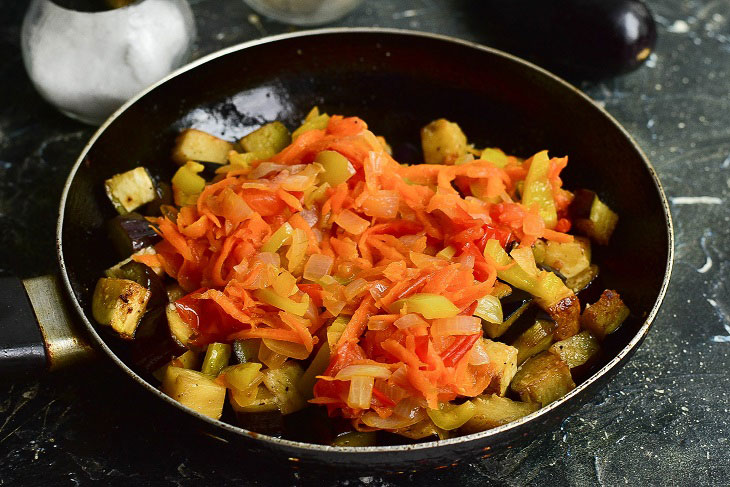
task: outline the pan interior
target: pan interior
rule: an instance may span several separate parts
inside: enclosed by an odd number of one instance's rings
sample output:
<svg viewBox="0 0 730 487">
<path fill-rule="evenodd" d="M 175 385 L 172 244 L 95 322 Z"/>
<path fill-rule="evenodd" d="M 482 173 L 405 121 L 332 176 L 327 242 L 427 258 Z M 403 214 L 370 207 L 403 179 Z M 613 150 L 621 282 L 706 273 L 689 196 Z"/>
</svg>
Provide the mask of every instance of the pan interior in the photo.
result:
<svg viewBox="0 0 730 487">
<path fill-rule="evenodd" d="M 117 116 L 95 140 L 77 167 L 69 186 L 61 226 L 61 256 L 72 290 L 87 318 L 91 316 L 90 303 L 95 283 L 104 270 L 119 260 L 107 240 L 103 223 L 115 214 L 103 191 L 103 181 L 112 175 L 143 164 L 159 177 L 168 180 L 175 168 L 168 158 L 176 134 L 181 128 L 195 127 L 232 140 L 269 121 L 281 120 L 294 129 L 314 104 L 330 113 L 361 116 L 375 133 L 384 135 L 397 153 L 408 155 L 419 146 L 419 127 L 441 116 L 459 123 L 476 147 L 495 146 L 524 157 L 546 148 L 555 156 L 569 155 L 570 162 L 563 176 L 566 189 L 591 188 L 621 216 L 609 249 L 596 251 L 604 287 L 618 290 L 633 312 L 629 320 L 607 340 L 603 366 L 619 353 L 639 332 L 662 290 L 670 249 L 662 195 L 636 146 L 610 118 L 573 89 L 538 70 L 500 54 L 433 37 L 383 32 L 333 32 L 287 38 L 228 53 L 180 74 L 151 90 Z M 125 345 L 100 329 L 96 331 L 120 359 L 128 364 Z"/>
</svg>

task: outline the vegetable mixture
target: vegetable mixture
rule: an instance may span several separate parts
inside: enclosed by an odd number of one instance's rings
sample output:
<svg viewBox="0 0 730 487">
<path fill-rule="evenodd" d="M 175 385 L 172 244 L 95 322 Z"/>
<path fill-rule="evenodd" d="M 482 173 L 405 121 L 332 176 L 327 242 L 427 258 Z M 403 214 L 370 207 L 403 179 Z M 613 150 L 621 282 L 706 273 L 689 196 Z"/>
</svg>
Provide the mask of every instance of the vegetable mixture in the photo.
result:
<svg viewBox="0 0 730 487">
<path fill-rule="evenodd" d="M 192 128 L 180 133 L 171 158 L 180 166 L 169 184 L 158 182 L 141 166 L 106 181 L 107 194 L 120 215 L 109 223 L 110 236 L 126 260 L 109 269 L 97 285 L 93 301 L 93 317 L 132 342 L 131 360 L 160 381 L 162 390 L 180 403 L 212 418 L 235 417 L 243 427 L 278 434 L 284 417 L 305 409 L 326 412 L 331 430 L 324 441 L 337 445 L 374 445 L 385 431 L 415 440 L 477 432 L 513 421 L 562 397 L 575 387 L 574 377 L 595 363 L 602 342 L 630 313 L 615 290 L 605 290 L 596 304 L 582 306 L 577 294 L 598 276 L 598 267 L 591 262 L 591 244 L 607 245 L 619 218 L 594 192 L 564 190 L 560 176 L 569 159 L 540 152 L 523 161 L 496 148 L 475 149 L 457 124 L 441 118 L 420 129 L 424 164 L 399 165 L 384 138 L 374 135 L 361 118 L 328 115 L 314 108 L 293 134 L 280 122 L 269 123 L 233 143 Z"/>
</svg>

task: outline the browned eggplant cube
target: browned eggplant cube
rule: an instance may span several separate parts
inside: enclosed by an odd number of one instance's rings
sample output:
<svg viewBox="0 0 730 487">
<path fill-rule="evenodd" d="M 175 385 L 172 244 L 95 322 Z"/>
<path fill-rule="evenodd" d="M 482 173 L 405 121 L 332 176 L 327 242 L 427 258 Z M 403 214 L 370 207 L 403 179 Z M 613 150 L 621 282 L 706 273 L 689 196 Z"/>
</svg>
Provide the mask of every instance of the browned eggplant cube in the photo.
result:
<svg viewBox="0 0 730 487">
<path fill-rule="evenodd" d="M 582 365 L 586 363 L 597 354 L 600 348 L 599 344 L 596 338 L 586 331 L 582 332 L 569 338 L 554 343 L 548 350 L 562 359 L 571 369 Z"/>
<path fill-rule="evenodd" d="M 510 388 L 525 402 L 539 402 L 543 407 L 552 402 L 559 399 L 576 387 L 572 379 L 569 366 L 556 355 L 546 351 L 529 359 L 522 365 L 513 379 Z"/>
<path fill-rule="evenodd" d="M 598 301 L 591 305 L 587 305 L 581 316 L 581 324 L 583 328 L 591 332 L 593 335 L 602 340 L 607 335 L 614 332 L 623 322 L 628 316 L 630 312 L 628 308 L 623 302 L 617 292 L 612 290 L 605 290 Z"/>
</svg>

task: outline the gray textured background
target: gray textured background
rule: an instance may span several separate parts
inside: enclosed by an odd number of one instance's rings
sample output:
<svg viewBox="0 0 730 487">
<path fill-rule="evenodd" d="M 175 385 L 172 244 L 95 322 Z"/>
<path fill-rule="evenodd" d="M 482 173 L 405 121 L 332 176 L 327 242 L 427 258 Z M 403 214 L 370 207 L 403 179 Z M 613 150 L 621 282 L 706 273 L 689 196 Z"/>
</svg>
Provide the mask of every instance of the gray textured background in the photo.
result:
<svg viewBox="0 0 730 487">
<path fill-rule="evenodd" d="M 76 484 L 189 485 L 437 485 L 730 485 L 730 289 L 730 208 L 730 1 L 655 0 L 648 2 L 658 22 L 659 39 L 656 51 L 640 71 L 606 82 L 579 86 L 621 121 L 651 158 L 671 200 L 677 239 L 675 270 L 668 294 L 653 330 L 634 358 L 602 392 L 552 433 L 538 436 L 525 447 L 451 470 L 410 474 L 396 478 L 313 478 L 260 468 L 242 452 L 231 452 L 165 421 L 165 410 L 105 362 L 35 380 L 21 379 L 0 381 L 0 485 L 72 485 Z M 68 169 L 93 130 L 63 117 L 37 97 L 24 72 L 19 50 L 19 27 L 27 2 L 0 0 L 0 272 L 28 277 L 52 271 L 55 265 L 53 242 L 56 206 Z M 376 1 L 369 1 L 336 25 L 353 26 L 377 25 L 431 31 L 479 41 L 485 38 L 466 19 L 470 14 L 469 1 Z M 286 32 L 292 28 L 271 22 L 250 23 L 250 10 L 239 0 L 191 0 L 200 32 L 195 57 L 260 35 Z"/>
</svg>

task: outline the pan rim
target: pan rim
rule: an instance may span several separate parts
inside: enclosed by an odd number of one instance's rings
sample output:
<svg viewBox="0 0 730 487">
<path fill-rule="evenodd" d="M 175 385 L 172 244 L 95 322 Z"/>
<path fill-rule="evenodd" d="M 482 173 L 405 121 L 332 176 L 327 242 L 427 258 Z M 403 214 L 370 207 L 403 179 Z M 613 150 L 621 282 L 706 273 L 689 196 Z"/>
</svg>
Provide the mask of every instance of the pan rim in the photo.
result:
<svg viewBox="0 0 730 487">
<path fill-rule="evenodd" d="M 434 33 L 403 29 L 372 27 L 341 27 L 314 29 L 265 37 L 234 45 L 209 54 L 182 67 L 137 93 L 111 115 L 95 132 L 83 149 L 70 171 L 61 195 L 56 234 L 56 248 L 62 283 L 76 311 L 90 335 L 107 356 L 128 375 L 150 392 L 171 405 L 211 425 L 237 435 L 243 435 L 275 445 L 297 450 L 345 454 L 372 454 L 431 449 L 440 449 L 456 444 L 475 442 L 515 429 L 558 408 L 569 402 L 633 353 L 647 335 L 666 295 L 674 264 L 674 229 L 668 200 L 655 169 L 638 144 L 623 126 L 609 113 L 584 93 L 558 76 L 530 62 L 505 52 L 470 41 Z M 227 54 L 264 44 L 301 37 L 332 35 L 336 34 L 385 34 L 427 38 L 485 52 L 521 65 L 554 82 L 577 95 L 612 123 L 636 151 L 650 175 L 659 196 L 666 224 L 668 251 L 663 280 L 656 299 L 638 331 L 626 346 L 612 359 L 564 397 L 530 414 L 510 423 L 478 433 L 442 440 L 405 445 L 361 447 L 339 447 L 283 439 L 253 432 L 228 423 L 205 416 L 180 404 L 146 381 L 117 357 L 97 332 L 76 298 L 68 274 L 63 252 L 63 227 L 66 205 L 70 188 L 78 169 L 93 145 L 106 129 L 130 107 L 150 92 L 179 75 Z"/>
</svg>

